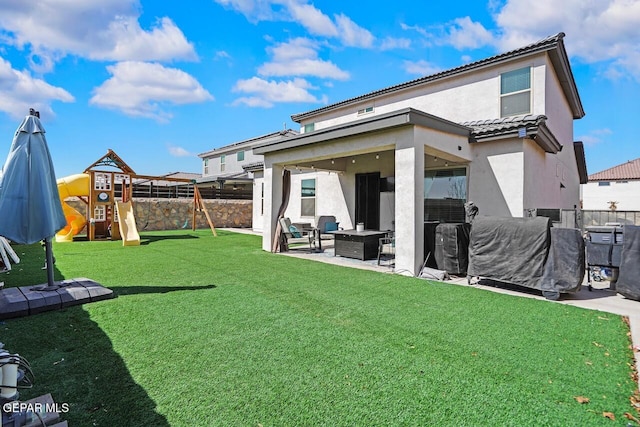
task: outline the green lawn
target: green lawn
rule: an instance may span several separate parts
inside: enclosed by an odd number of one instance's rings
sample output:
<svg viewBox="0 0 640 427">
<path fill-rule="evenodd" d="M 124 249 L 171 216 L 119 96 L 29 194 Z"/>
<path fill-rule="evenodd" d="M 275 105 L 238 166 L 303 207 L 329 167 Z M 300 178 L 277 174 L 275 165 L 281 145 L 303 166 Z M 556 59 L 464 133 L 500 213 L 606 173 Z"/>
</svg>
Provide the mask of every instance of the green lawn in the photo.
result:
<svg viewBox="0 0 640 427">
<path fill-rule="evenodd" d="M 88 277 L 116 291 L 118 298 L 0 323 L 0 339 L 8 350 L 19 353 L 30 361 L 36 376 L 34 389 L 22 391 L 23 399 L 50 392 L 56 401 L 68 403 L 72 410 L 62 417 L 72 426 L 393 426 L 400 425 L 423 426 L 556 426 L 627 425 L 626 412 L 638 417 L 629 401 L 637 386 L 631 378 L 632 355 L 627 326 L 619 316 L 553 303 L 407 277 L 339 267 L 262 252 L 259 237 L 221 231 L 214 238 L 209 230 L 143 233 L 141 247 L 122 247 L 120 242 L 78 242 L 55 245 L 56 279 Z M 23 261 L 1 277 L 9 287 L 45 283 L 43 248 L 38 245 L 16 247 Z M 589 403 L 578 403 L 579 396 L 589 398 Z"/>
</svg>

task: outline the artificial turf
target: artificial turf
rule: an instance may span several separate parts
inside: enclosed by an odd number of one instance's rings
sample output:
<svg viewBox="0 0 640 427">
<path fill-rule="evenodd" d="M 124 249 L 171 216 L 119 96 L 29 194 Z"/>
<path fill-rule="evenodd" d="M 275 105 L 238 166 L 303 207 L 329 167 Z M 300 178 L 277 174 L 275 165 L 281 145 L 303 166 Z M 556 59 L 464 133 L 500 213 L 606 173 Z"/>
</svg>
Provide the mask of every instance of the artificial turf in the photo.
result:
<svg viewBox="0 0 640 427">
<path fill-rule="evenodd" d="M 56 401 L 70 404 L 70 412 L 61 415 L 72 426 L 317 426 L 403 425 L 466 426 L 488 425 L 543 426 L 625 425 L 638 415 L 629 401 L 638 385 L 631 379 L 633 358 L 627 326 L 620 316 L 553 303 L 408 277 L 340 267 L 263 252 L 260 237 L 220 231 L 215 238 L 209 230 L 142 233 L 141 247 L 123 247 L 119 241 L 82 241 L 54 245 L 57 279 L 87 277 L 114 290 L 118 298 L 2 322 L 0 326 L 0 341 L 30 361 L 35 374 L 35 387 L 20 392 L 24 399 L 50 392 Z M 8 287 L 45 283 L 43 248 L 38 245 L 15 247 L 23 261 L 2 277 Z"/>
</svg>

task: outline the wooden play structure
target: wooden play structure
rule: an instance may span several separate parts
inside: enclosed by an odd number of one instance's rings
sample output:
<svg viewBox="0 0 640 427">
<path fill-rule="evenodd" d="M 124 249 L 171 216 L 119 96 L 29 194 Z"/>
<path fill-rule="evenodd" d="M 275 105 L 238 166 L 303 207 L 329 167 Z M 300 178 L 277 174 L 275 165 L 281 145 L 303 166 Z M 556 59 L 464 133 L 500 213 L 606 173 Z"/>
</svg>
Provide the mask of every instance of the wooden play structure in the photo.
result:
<svg viewBox="0 0 640 427">
<path fill-rule="evenodd" d="M 187 183 L 193 184 L 194 194 L 193 217 L 193 231 L 196 227 L 196 212 L 203 211 L 214 236 L 218 235 L 194 180 L 174 177 L 162 177 L 143 175 L 139 175 L 118 156 L 113 150 L 109 149 L 105 155 L 85 169 L 84 173 L 58 180 L 58 186 L 65 216 L 68 222 L 67 226 L 56 235 L 56 241 L 73 241 L 73 235 L 77 234 L 87 224 L 87 236 L 90 241 L 102 239 L 122 240 L 124 246 L 140 245 L 140 239 L 137 229 L 131 197 L 135 180 L 157 180 Z M 65 203 L 65 199 L 71 196 L 77 196 L 87 204 L 87 214 L 83 215 Z"/>
</svg>

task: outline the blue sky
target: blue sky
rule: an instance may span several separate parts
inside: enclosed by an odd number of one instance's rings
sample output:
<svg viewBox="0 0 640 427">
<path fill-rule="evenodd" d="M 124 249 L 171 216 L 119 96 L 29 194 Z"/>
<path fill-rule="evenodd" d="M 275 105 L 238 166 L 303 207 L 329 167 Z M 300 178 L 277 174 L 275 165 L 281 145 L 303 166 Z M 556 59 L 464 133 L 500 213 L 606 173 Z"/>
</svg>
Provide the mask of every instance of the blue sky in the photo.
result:
<svg viewBox="0 0 640 427">
<path fill-rule="evenodd" d="M 640 109 L 640 0 L 550 0 L 428 1 L 398 1 L 340 2 L 333 0 L 205 0 L 181 2 L 141 0 L 0 0 L 0 164 L 4 164 L 15 130 L 31 106 L 40 111 L 58 178 L 80 172 L 112 148 L 139 174 L 160 175 L 172 172 L 201 172 L 201 162 L 197 154 L 235 142 L 287 128 L 299 129 L 289 116 L 516 48 L 562 31 L 586 114 L 585 118 L 575 121 L 575 139 L 584 141 L 589 174 L 640 157 L 636 126 Z"/>
</svg>

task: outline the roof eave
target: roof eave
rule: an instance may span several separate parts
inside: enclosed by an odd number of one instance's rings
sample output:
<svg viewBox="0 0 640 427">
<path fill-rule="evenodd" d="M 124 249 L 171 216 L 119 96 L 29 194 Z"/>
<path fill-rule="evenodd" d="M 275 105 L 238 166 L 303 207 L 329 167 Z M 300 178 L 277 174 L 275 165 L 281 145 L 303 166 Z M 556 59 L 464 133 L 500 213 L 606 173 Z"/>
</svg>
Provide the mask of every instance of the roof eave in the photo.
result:
<svg viewBox="0 0 640 427">
<path fill-rule="evenodd" d="M 528 138 L 532 140 L 547 153 L 556 154 L 562 150 L 562 146 L 553 133 L 549 130 L 544 121 L 546 117 L 540 116 L 535 124 L 523 124 L 523 126 L 487 131 L 477 131 L 472 134 L 473 142 L 482 142 L 513 138 Z M 525 132 L 524 137 L 520 132 L 524 126 Z"/>
<path fill-rule="evenodd" d="M 549 56 L 558 76 L 563 91 L 571 107 L 574 119 L 579 119 L 585 116 L 585 112 L 581 101 L 572 71 L 569 60 L 563 41 L 564 34 L 562 33 L 558 40 L 556 49 L 549 50 Z"/>
<path fill-rule="evenodd" d="M 301 134 L 295 137 L 277 141 L 254 147 L 254 154 L 263 154 L 322 142 L 342 138 L 404 126 L 422 126 L 453 134 L 469 137 L 472 129 L 466 126 L 411 108 L 405 108 L 393 112 L 321 129 L 308 133 Z"/>
<path fill-rule="evenodd" d="M 584 146 L 582 141 L 574 141 L 574 150 L 579 177 L 580 184 L 585 184 L 589 181 L 588 178 L 586 159 L 585 155 Z"/>
</svg>

